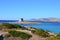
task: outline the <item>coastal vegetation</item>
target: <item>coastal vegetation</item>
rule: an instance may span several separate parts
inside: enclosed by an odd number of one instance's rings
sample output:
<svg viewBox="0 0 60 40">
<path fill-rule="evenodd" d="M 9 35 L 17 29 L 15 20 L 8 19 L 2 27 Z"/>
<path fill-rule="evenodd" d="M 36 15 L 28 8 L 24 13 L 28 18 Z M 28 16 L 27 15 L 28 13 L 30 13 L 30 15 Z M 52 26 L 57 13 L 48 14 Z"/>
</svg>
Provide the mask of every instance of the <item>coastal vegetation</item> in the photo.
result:
<svg viewBox="0 0 60 40">
<path fill-rule="evenodd" d="M 45 37 L 49 37 L 49 36 L 48 32 L 42 29 L 37 29 L 35 30 L 31 30 L 31 32 L 40 36 Z"/>
<path fill-rule="evenodd" d="M 49 31 L 47 31 L 40 28 L 29 27 L 25 27 L 17 24 L 4 23 L 2 24 L 0 24 L 0 32 L 3 28 L 4 31 L 2 32 L 8 32 L 10 36 L 17 38 L 17 37 L 28 40 L 28 39 L 33 36 L 30 34 L 29 34 L 31 31 L 31 33 L 39 36 L 45 38 L 47 38 L 47 40 L 60 40 L 60 33 L 52 35 L 49 34 L 49 32 L 52 33 Z M 27 31 L 26 33 L 25 31 L 26 29 Z M 29 33 L 27 33 L 28 31 L 29 31 Z M 18 30 L 19 30 L 19 31 L 18 32 Z"/>
<path fill-rule="evenodd" d="M 20 29 L 25 30 L 26 28 L 17 24 L 13 24 L 7 23 L 3 23 L 0 27 L 0 29 Z"/>
<path fill-rule="evenodd" d="M 1 24 L 4 26 L 5 26 L 5 27 L 10 29 L 11 28 L 23 28 L 19 25 L 15 24 L 5 23 Z"/>
<path fill-rule="evenodd" d="M 51 40 L 60 40 L 60 39 L 58 39 L 55 37 L 49 37 L 46 39 Z"/>
<path fill-rule="evenodd" d="M 31 35 L 23 32 L 12 30 L 8 32 L 10 33 L 9 34 L 13 36 L 14 37 L 20 37 L 24 39 L 28 39 L 33 36 L 31 36 Z"/>
<path fill-rule="evenodd" d="M 56 38 L 60 39 L 60 34 L 59 32 L 56 36 Z"/>
</svg>

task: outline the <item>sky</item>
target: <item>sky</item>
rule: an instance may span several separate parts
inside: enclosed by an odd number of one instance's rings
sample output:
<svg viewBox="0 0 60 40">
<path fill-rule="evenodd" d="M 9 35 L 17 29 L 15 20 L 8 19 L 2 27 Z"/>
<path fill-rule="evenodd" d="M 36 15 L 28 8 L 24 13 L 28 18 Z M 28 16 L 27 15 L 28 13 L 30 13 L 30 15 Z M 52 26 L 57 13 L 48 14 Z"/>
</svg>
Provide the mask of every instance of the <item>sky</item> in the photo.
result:
<svg viewBox="0 0 60 40">
<path fill-rule="evenodd" d="M 0 20 L 13 20 L 21 18 L 27 19 L 36 18 L 44 18 L 53 17 L 60 18 L 60 0 L 0 0 Z"/>
</svg>

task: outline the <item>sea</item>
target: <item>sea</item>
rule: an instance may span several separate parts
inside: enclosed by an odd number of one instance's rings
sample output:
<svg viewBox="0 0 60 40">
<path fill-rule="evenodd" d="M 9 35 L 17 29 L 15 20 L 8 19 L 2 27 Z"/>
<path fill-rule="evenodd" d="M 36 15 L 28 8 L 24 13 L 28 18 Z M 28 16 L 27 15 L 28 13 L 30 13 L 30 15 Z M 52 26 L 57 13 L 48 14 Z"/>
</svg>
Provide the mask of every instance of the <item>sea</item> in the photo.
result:
<svg viewBox="0 0 60 40">
<path fill-rule="evenodd" d="M 25 26 L 37 28 L 39 28 L 50 31 L 50 32 L 59 33 L 60 33 L 60 22 L 41 22 L 43 23 L 39 22 L 38 24 L 20 24 L 18 25 Z M 6 23 L 11 22 L 11 23 L 14 22 L 18 22 L 18 20 L 14 20 L 12 21 L 10 20 L 11 21 L 6 20 L 8 21 L 4 20 L 6 21 L 2 20 L 4 21 L 0 20 L 0 23 L 4 23 L 8 22 Z M 3 37 L 1 35 L 0 40 L 3 40 Z M 36 20 L 36 22 L 37 22 L 37 21 Z"/>
<path fill-rule="evenodd" d="M 22 26 L 28 26 L 36 28 L 39 28 L 50 31 L 51 32 L 60 33 L 60 22 L 42 22 L 44 23 L 34 24 L 19 24 Z"/>
<path fill-rule="evenodd" d="M 36 21 L 36 22 L 40 22 L 36 24 L 20 24 L 18 25 L 24 26 L 28 26 L 36 28 L 40 28 L 46 30 L 57 33 L 60 33 L 60 22 L 46 22 Z M 5 22 L 9 23 L 8 22 L 14 23 L 12 22 L 18 22 L 18 20 L 0 20 L 0 23 L 7 23 Z M 32 22 L 33 22 L 33 21 L 32 20 Z M 35 22 L 35 21 L 34 21 L 34 22 Z"/>
</svg>

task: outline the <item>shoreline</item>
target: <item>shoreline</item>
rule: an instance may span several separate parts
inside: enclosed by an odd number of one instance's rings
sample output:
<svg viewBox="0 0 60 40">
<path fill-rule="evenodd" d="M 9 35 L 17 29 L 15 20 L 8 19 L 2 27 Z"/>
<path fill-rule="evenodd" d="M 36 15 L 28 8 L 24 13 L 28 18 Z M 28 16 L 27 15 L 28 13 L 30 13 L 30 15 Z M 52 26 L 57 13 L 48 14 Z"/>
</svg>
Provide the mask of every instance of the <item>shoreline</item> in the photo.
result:
<svg viewBox="0 0 60 40">
<path fill-rule="evenodd" d="M 29 22 L 25 21 L 23 22 L 1 22 L 0 25 L 2 23 L 6 23 L 17 24 L 40 24 L 40 22 Z"/>
</svg>

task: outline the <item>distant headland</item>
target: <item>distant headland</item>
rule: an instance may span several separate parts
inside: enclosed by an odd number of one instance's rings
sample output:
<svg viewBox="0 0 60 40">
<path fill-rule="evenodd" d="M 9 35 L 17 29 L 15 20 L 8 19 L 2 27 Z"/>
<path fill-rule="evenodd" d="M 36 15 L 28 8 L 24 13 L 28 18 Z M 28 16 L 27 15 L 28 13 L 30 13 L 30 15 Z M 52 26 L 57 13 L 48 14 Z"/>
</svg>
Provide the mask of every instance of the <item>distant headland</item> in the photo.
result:
<svg viewBox="0 0 60 40">
<path fill-rule="evenodd" d="M 46 22 L 60 22 L 60 18 L 56 18 L 50 17 L 52 18 L 44 18 L 32 19 L 26 20 L 28 19 L 24 20 L 23 18 L 19 18 L 18 20 L 0 20 L 0 23 L 8 22 L 11 23 L 19 23 L 30 24 L 34 24 Z"/>
</svg>

